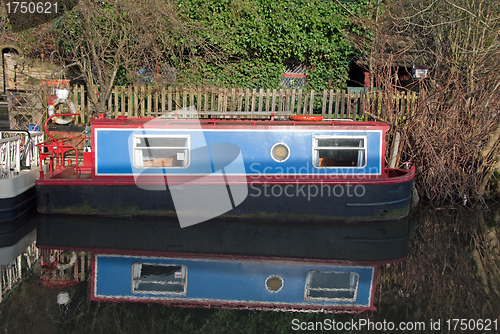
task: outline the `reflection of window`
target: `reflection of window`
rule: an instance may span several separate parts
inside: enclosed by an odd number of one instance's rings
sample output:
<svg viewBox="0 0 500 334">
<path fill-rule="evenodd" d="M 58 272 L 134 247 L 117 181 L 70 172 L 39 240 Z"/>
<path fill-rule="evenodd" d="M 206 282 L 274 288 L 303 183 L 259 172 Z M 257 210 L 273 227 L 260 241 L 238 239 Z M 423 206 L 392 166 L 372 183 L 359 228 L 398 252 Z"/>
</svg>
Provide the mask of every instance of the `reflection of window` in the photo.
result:
<svg viewBox="0 0 500 334">
<path fill-rule="evenodd" d="M 359 275 L 354 272 L 331 272 L 311 271 L 307 273 L 306 281 L 305 298 L 307 300 L 330 300 L 334 299 L 341 300 L 348 300 L 355 301 L 359 279 Z"/>
<path fill-rule="evenodd" d="M 318 137 L 313 137 L 313 165 L 318 168 L 339 167 L 364 167 L 366 163 L 366 137 L 342 136 L 344 137 Z"/>
<path fill-rule="evenodd" d="M 134 166 L 137 168 L 186 168 L 189 164 L 189 152 L 190 136 L 173 136 L 151 135 L 146 136 L 142 135 L 134 135 Z"/>
<path fill-rule="evenodd" d="M 171 265 L 151 264 L 135 263 L 132 268 L 133 275 L 132 288 L 132 292 L 139 293 L 174 294 L 185 295 L 187 286 L 187 268 L 182 265 Z"/>
</svg>

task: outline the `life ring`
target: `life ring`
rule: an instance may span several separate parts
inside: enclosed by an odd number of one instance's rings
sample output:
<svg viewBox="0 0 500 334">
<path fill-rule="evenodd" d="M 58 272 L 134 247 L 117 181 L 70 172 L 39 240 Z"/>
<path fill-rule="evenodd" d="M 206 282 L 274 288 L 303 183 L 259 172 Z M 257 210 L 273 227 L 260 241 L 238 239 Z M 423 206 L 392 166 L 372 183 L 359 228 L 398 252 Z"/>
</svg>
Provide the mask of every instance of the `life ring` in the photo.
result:
<svg viewBox="0 0 500 334">
<path fill-rule="evenodd" d="M 291 120 L 296 121 L 310 121 L 314 122 L 316 121 L 320 121 L 324 118 L 322 116 L 306 115 L 300 115 L 296 116 L 292 116 L 291 119 Z"/>
<path fill-rule="evenodd" d="M 56 95 L 51 95 L 48 99 L 48 112 L 49 116 L 53 116 L 55 113 L 55 106 L 62 103 L 66 103 L 67 106 L 71 113 L 76 113 L 76 109 L 74 105 L 71 100 L 67 100 L 67 101 L 60 99 L 58 99 Z M 62 117 L 55 116 L 57 117 L 53 117 L 52 122 L 53 122 L 60 125 L 66 125 L 73 121 L 74 120 L 74 116 L 70 117 L 66 116 L 60 116 Z"/>
</svg>

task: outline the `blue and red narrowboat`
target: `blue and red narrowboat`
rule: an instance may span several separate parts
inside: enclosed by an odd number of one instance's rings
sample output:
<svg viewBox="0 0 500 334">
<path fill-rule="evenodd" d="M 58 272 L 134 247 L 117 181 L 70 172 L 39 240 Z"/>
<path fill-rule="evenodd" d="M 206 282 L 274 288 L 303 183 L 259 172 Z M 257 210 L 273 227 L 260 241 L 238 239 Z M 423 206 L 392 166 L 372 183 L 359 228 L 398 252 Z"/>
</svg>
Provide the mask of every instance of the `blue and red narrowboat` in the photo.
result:
<svg viewBox="0 0 500 334">
<path fill-rule="evenodd" d="M 287 221 L 363 222 L 401 219 L 409 214 L 415 168 L 393 169 L 385 167 L 385 136 L 390 126 L 381 122 L 322 120 L 239 120 L 148 118 L 124 118 L 111 119 L 102 116 L 91 121 L 90 137 L 82 137 L 79 141 L 88 142 L 82 153 L 76 146 L 62 139 L 52 139 L 40 145 L 40 159 L 49 161 L 50 170 L 41 174 L 36 185 L 38 213 L 47 214 L 81 214 L 139 216 L 177 216 L 182 228 L 220 216 L 232 218 L 273 219 Z"/>
</svg>

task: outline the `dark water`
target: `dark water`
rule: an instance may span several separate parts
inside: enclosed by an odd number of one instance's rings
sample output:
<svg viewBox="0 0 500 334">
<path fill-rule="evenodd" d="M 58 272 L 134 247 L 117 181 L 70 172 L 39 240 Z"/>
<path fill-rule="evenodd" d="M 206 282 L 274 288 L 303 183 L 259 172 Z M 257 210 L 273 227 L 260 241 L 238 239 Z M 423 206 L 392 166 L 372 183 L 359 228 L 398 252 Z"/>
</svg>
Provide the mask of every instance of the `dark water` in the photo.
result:
<svg viewBox="0 0 500 334">
<path fill-rule="evenodd" d="M 494 280 L 497 267 L 495 241 L 500 212 L 494 208 L 476 210 L 465 208 L 438 208 L 420 207 L 410 217 L 410 236 L 408 256 L 402 261 L 382 266 L 379 271 L 374 301 L 378 311 L 356 314 L 288 313 L 265 311 L 178 308 L 154 303 L 91 303 L 88 280 L 83 279 L 79 284 L 58 289 L 51 288 L 41 283 L 39 278 L 40 266 L 33 266 L 24 272 L 24 282 L 0 305 L 0 329 L 7 333 L 193 333 L 293 333 L 292 323 L 327 323 L 332 320 L 340 322 L 370 322 L 382 326 L 384 320 L 398 326 L 409 321 L 415 328 L 423 323 L 426 330 L 405 332 L 429 332 L 431 324 L 439 321 L 440 329 L 432 332 L 448 332 L 446 319 L 475 319 L 471 324 L 478 319 L 497 319 L 500 313 L 499 282 Z M 75 226 L 73 240 L 88 237 L 90 230 L 102 232 L 96 225 L 104 225 L 119 232 L 121 220 L 125 227 L 131 222 L 130 218 L 123 217 L 107 218 L 37 216 L 33 213 L 24 220 L 28 227 L 39 224 L 39 239 L 47 244 L 56 233 L 51 228 L 64 232 L 61 223 Z M 59 307 L 56 301 L 60 291 L 69 293 L 71 299 L 67 307 Z M 358 328 L 351 332 L 374 332 L 367 327 Z M 478 271 L 478 260 L 482 258 L 483 272 Z M 151 228 L 146 222 L 135 221 L 146 229 Z M 490 328 L 499 325 L 491 322 Z M 396 330 L 386 332 L 404 332 Z M 30 319 L 29 326 L 25 319 Z"/>
</svg>

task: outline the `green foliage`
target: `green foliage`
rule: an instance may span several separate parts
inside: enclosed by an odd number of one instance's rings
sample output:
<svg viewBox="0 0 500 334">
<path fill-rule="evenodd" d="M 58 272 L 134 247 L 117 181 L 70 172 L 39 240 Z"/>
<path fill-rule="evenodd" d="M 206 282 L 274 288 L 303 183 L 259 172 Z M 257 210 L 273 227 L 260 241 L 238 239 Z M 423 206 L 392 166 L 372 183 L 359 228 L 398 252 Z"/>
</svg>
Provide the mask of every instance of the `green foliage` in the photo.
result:
<svg viewBox="0 0 500 334">
<path fill-rule="evenodd" d="M 359 53 L 350 37 L 354 35 L 366 35 L 370 33 L 367 29 L 354 23 L 354 17 L 370 16 L 371 1 L 363 1 L 340 4 L 334 1 L 278 0 L 274 1 L 262 0 L 178 0 L 178 6 L 184 16 L 197 23 L 202 24 L 204 28 L 200 33 L 202 38 L 208 43 L 223 50 L 227 57 L 226 62 L 218 63 L 205 61 L 200 66 L 201 73 L 191 78 L 194 84 L 211 84 L 221 86 L 276 88 L 279 84 L 286 62 L 292 60 L 308 64 L 310 68 L 308 75 L 309 85 L 311 89 L 337 88 L 345 86 L 350 61 Z"/>
<path fill-rule="evenodd" d="M 263 61 L 259 59 L 241 59 L 241 60 L 221 64 L 217 64 L 206 62 L 201 62 L 195 72 L 190 73 L 185 70 L 181 79 L 186 83 L 194 85 L 205 84 L 223 87 L 226 86 L 230 87 L 247 88 L 251 89 L 255 87 L 264 88 L 275 88 L 280 85 L 281 75 L 285 69 L 284 64 Z"/>
<path fill-rule="evenodd" d="M 370 35 L 371 31 L 359 22 L 369 22 L 374 0 L 361 0 L 356 2 L 285 0 L 158 0 L 148 3 L 141 1 L 130 7 L 130 0 L 111 1 L 107 0 L 79 10 L 68 11 L 55 25 L 60 37 L 61 45 L 66 54 L 82 52 L 91 56 L 91 49 L 97 46 L 98 56 L 102 55 L 103 67 L 116 65 L 121 68 L 117 73 L 117 84 L 133 83 L 132 72 L 137 71 L 139 64 L 161 62 L 178 69 L 178 85 L 207 85 L 248 88 L 278 88 L 288 61 L 308 65 L 308 87 L 317 91 L 327 88 L 341 88 L 345 86 L 351 59 L 361 55 L 354 41 Z M 159 11 L 172 12 L 167 19 L 157 15 Z M 158 20 L 164 21 L 165 27 L 161 29 L 156 28 Z M 89 60 L 95 67 L 97 60 Z M 129 50 L 122 56 L 123 50 Z"/>
</svg>

